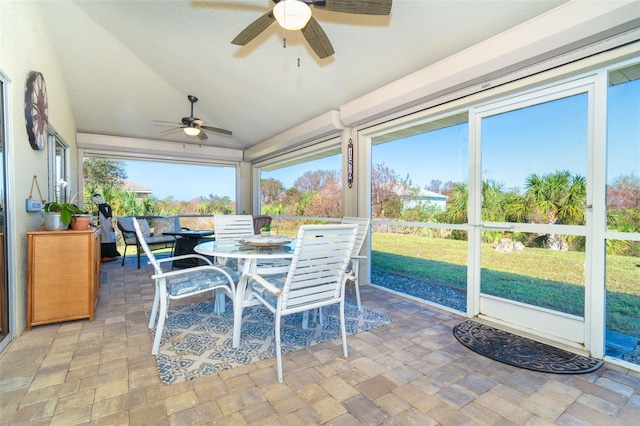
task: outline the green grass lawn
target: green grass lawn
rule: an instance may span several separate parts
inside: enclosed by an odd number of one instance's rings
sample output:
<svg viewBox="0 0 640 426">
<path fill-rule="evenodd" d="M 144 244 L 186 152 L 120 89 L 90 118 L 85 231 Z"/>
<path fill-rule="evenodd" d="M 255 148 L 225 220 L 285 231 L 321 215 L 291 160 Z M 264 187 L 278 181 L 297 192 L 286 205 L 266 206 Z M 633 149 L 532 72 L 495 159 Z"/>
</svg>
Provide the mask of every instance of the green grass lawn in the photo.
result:
<svg viewBox="0 0 640 426">
<path fill-rule="evenodd" d="M 565 251 L 552 251 L 547 249 L 527 248 L 521 252 L 504 253 L 493 250 L 490 244 L 483 244 L 481 251 L 482 267 L 482 292 L 542 307 L 580 316 L 584 315 L 584 278 L 585 254 L 581 252 Z M 466 289 L 467 281 L 467 242 L 389 233 L 372 233 L 372 268 L 402 275 L 424 281 Z M 636 257 L 608 255 L 607 260 L 607 329 L 640 338 L 640 259 Z"/>
</svg>

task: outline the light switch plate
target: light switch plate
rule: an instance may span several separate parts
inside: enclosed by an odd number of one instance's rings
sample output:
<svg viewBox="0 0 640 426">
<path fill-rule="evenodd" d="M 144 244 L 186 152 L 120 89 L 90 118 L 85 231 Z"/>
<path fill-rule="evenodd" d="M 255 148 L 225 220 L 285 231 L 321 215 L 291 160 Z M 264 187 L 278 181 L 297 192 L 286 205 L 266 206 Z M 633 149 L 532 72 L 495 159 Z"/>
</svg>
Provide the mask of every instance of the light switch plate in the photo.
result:
<svg viewBox="0 0 640 426">
<path fill-rule="evenodd" d="M 41 211 L 43 207 L 43 204 L 40 200 L 36 200 L 28 198 L 26 200 L 26 211 L 29 212 L 37 212 Z"/>
</svg>

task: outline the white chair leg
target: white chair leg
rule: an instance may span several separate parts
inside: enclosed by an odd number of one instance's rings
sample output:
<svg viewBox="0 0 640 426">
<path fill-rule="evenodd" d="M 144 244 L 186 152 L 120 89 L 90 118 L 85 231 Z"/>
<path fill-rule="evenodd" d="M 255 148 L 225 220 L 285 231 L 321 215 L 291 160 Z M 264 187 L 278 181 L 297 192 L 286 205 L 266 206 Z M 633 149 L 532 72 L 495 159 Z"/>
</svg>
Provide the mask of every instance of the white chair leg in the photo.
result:
<svg viewBox="0 0 640 426">
<path fill-rule="evenodd" d="M 166 297 L 160 297 L 160 309 L 157 328 L 156 328 L 153 346 L 152 349 L 152 355 L 157 355 L 159 351 L 159 347 L 161 342 L 163 330 L 167 314 L 167 301 Z"/>
<path fill-rule="evenodd" d="M 157 316 L 158 311 L 159 297 L 159 292 L 158 285 L 156 282 L 156 287 L 154 296 L 154 300 L 148 326 L 149 329 L 153 329 L 155 325 L 155 321 Z"/>
<path fill-rule="evenodd" d="M 283 383 L 282 359 L 281 352 L 280 331 L 281 317 L 278 313 L 275 316 L 275 331 L 276 351 L 278 378 L 279 383 Z"/>
<path fill-rule="evenodd" d="M 234 317 L 234 328 L 232 340 L 232 347 L 236 348 L 240 346 L 241 333 L 242 311 L 243 311 L 242 300 L 237 303 L 234 297 L 234 313 L 233 311 Z"/>
<path fill-rule="evenodd" d="M 322 307 L 320 307 L 313 310 L 312 321 L 316 324 L 323 325 L 323 314 Z M 302 325 L 303 329 L 307 329 L 309 320 L 308 322 L 309 311 L 305 311 L 303 314 L 303 323 Z"/>
<path fill-rule="evenodd" d="M 215 301 L 214 306 L 214 312 L 215 314 L 220 315 L 224 314 L 225 310 L 225 294 L 222 290 L 218 289 L 214 291 L 214 297 Z"/>
<path fill-rule="evenodd" d="M 340 304 L 340 323 L 342 339 L 343 347 L 343 353 L 345 358 L 348 357 L 347 339 L 346 330 L 345 318 L 344 309 L 344 299 L 343 299 Z"/>
<path fill-rule="evenodd" d="M 356 295 L 358 311 L 362 311 L 361 301 L 359 287 L 359 268 L 360 260 L 355 258 L 354 263 L 354 277 L 355 275 L 354 286 Z"/>
</svg>

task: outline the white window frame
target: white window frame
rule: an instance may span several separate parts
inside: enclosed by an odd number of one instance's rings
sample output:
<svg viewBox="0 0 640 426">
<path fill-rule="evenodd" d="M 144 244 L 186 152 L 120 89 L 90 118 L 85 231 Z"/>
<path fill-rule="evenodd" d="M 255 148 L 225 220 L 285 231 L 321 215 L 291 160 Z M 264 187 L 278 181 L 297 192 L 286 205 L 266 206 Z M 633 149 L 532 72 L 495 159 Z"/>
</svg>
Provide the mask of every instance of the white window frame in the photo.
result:
<svg viewBox="0 0 640 426">
<path fill-rule="evenodd" d="M 48 201 L 53 201 L 57 199 L 57 193 L 56 188 L 61 179 L 69 183 L 70 173 L 70 150 L 68 145 L 49 124 L 47 149 L 48 161 L 48 176 L 49 180 L 48 191 Z M 65 188 L 60 188 L 60 202 L 67 202 L 69 198 L 69 185 Z"/>
</svg>

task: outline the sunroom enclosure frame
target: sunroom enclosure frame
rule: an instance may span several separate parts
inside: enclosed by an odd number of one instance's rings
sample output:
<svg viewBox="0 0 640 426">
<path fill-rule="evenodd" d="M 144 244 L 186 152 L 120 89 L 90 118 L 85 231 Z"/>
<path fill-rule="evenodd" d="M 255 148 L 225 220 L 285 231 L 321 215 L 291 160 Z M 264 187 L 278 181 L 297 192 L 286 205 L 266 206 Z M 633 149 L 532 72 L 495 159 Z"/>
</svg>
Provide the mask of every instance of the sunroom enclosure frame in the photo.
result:
<svg viewBox="0 0 640 426">
<path fill-rule="evenodd" d="M 506 96 L 588 73 L 640 57 L 640 15 L 637 2 L 593 2 L 587 7 L 584 2 L 569 2 L 526 23 L 343 105 L 334 105 L 335 109 L 243 151 L 173 143 L 157 140 L 145 140 L 78 133 L 69 105 L 63 100 L 58 102 L 60 114 L 55 124 L 69 142 L 71 169 L 70 183 L 74 190 L 82 192 L 82 160 L 85 155 L 120 159 L 137 158 L 180 161 L 234 167 L 236 171 L 237 210 L 258 213 L 259 181 L 255 166 L 265 161 L 276 161 L 284 153 L 295 157 L 295 152 L 337 138 L 344 154 L 350 139 L 354 144 L 354 182 L 348 189 L 346 174 L 347 158 L 343 154 L 343 215 L 365 216 L 370 214 L 367 139 L 376 133 L 390 130 L 393 126 L 410 125 L 417 120 L 426 120 L 496 98 Z M 27 157 L 23 146 L 10 158 L 8 170 L 17 170 L 19 179 L 8 176 L 9 209 L 13 215 L 7 215 L 10 324 L 12 338 L 24 331 L 26 323 L 26 292 L 27 272 L 24 264 L 27 250 L 24 234 L 38 226 L 36 215 L 28 215 L 11 194 L 25 194 L 24 175 L 45 174 L 47 165 L 44 160 L 23 169 L 15 167 Z M 16 130 L 24 126 L 20 120 L 21 100 L 10 98 L 7 112 L 13 112 L 6 140 L 23 140 Z M 28 59 L 37 49 L 27 45 L 24 53 L 2 64 L 17 74 L 39 62 Z M 613 238 L 638 241 L 637 234 L 615 233 L 604 230 L 596 234 L 599 239 Z M 59 91 L 63 91 L 59 69 L 52 66 L 51 80 Z M 43 62 L 55 62 L 55 55 L 47 50 Z M 369 265 L 362 265 L 363 282 L 369 272 Z M 605 147 L 597 146 L 598 155 L 605 153 Z M 17 82 L 2 81 L 16 88 Z M 435 227 L 427 223 L 418 226 Z"/>
<path fill-rule="evenodd" d="M 279 163 L 288 164 L 342 148 L 342 188 L 343 216 L 371 216 L 371 148 L 373 139 L 387 133 L 452 116 L 468 113 L 479 106 L 500 100 L 537 93 L 542 90 L 586 78 L 591 79 L 596 86 L 595 92 L 606 99 L 596 99 L 596 129 L 591 137 L 594 141 L 594 158 L 604 158 L 606 154 L 606 124 L 606 102 L 607 74 L 609 70 L 634 63 L 640 56 L 640 41 L 625 45 L 542 71 L 536 70 L 529 76 L 447 102 L 441 98 L 386 116 L 381 116 L 372 122 L 353 127 L 346 127 L 341 124 L 338 111 L 332 111 L 240 154 L 231 150 L 204 148 L 211 157 L 203 156 L 203 147 L 183 147 L 182 160 L 188 162 L 198 158 L 198 164 L 236 166 L 237 210 L 260 214 L 260 171 L 262 167 Z M 597 253 L 590 264 L 588 282 L 596 283 L 588 289 L 585 316 L 586 335 L 584 347 L 524 328 L 513 326 L 517 331 L 577 350 L 582 350 L 594 357 L 603 358 L 605 353 L 604 288 L 605 273 L 604 246 L 607 238 L 640 241 L 639 234 L 615 233 L 600 228 L 587 231 L 594 237 L 590 253 Z M 142 146 L 139 153 L 126 152 L 131 140 L 95 135 L 78 134 L 78 170 L 85 155 L 119 158 L 155 158 L 161 160 L 169 153 L 169 144 L 165 150 L 154 141 L 147 141 L 153 148 Z M 470 233 L 466 316 L 475 318 L 479 313 L 479 288 L 477 270 L 477 250 L 474 245 L 478 239 L 479 227 L 467 224 L 402 223 L 398 225 L 464 230 Z M 606 224 L 605 191 L 606 176 L 602 164 L 597 166 L 594 189 L 594 214 L 597 222 Z M 361 284 L 370 284 L 370 239 L 365 244 L 367 259 L 361 267 Z M 349 142 L 353 143 L 353 185 L 348 185 L 349 160 L 347 154 Z M 469 200 L 470 211 L 478 210 L 477 194 Z M 469 158 L 470 176 L 480 176 L 473 166 L 474 158 Z M 474 135 L 470 125 L 469 150 L 471 154 Z M 470 191 L 479 184 L 470 180 Z"/>
<path fill-rule="evenodd" d="M 584 339 L 578 343 L 507 323 L 498 324 L 551 343 L 584 352 L 598 358 L 605 358 L 605 251 L 606 239 L 620 239 L 640 242 L 640 234 L 612 232 L 606 229 L 606 118 L 606 103 L 608 74 L 610 70 L 633 64 L 640 60 L 640 43 L 634 42 L 615 49 L 603 51 L 583 59 L 556 66 L 548 66 L 548 70 L 537 70 L 527 77 L 448 102 L 435 101 L 416 112 L 411 109 L 380 118 L 374 122 L 342 130 L 343 164 L 343 214 L 371 217 L 371 146 L 374 138 L 389 132 L 471 110 L 481 105 L 515 97 L 537 96 L 542 90 L 552 90 L 557 86 L 576 83 L 590 85 L 594 122 L 589 137 L 593 146 L 588 164 L 593 168 L 593 193 L 589 201 L 592 206 L 592 222 L 600 225 L 589 226 L 587 233 L 592 237 L 588 248 L 591 259 L 586 270 L 588 287 L 586 297 Z M 458 225 L 427 223 L 397 223 L 401 225 L 431 228 L 453 228 L 467 231 L 470 235 L 468 272 L 467 317 L 476 317 L 480 311 L 477 247 L 480 227 L 473 224 Z M 477 176 L 475 182 L 470 182 L 470 192 L 480 184 L 474 151 L 475 136 L 470 125 L 470 142 L 469 176 Z M 354 165 L 354 181 L 351 187 L 347 184 L 347 147 L 350 140 L 355 143 Z M 253 166 L 253 188 L 254 214 L 258 212 L 260 162 Z M 479 223 L 478 191 L 474 196 L 469 196 L 470 218 Z M 362 283 L 369 283 L 371 265 L 368 260 L 361 269 Z M 639 367 L 616 359 L 610 359 L 634 370 Z M 370 242 L 367 241 L 368 258 L 371 259 Z M 287 158 L 295 157 L 290 149 L 286 154 Z M 271 161 L 277 161 L 278 157 L 273 155 Z"/>
</svg>

